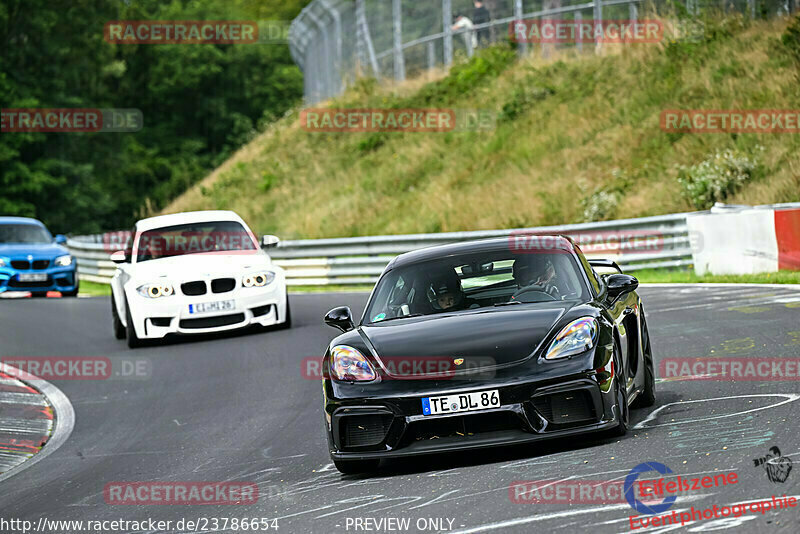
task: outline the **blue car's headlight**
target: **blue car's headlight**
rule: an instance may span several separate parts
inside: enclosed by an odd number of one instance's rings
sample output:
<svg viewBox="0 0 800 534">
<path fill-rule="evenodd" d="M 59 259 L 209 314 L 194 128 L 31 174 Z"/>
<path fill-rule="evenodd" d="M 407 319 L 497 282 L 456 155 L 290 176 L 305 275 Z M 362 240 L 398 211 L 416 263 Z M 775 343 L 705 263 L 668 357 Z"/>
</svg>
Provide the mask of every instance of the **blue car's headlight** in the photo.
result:
<svg viewBox="0 0 800 534">
<path fill-rule="evenodd" d="M 0 267 L 6 267 L 6 261 L 2 258 L 0 258 Z"/>
<path fill-rule="evenodd" d="M 560 331 L 550 346 L 544 358 L 549 360 L 563 358 L 584 352 L 593 348 L 596 342 L 598 329 L 597 322 L 593 317 L 584 317 L 571 322 Z"/>
<path fill-rule="evenodd" d="M 72 265 L 73 261 L 73 257 L 70 255 L 65 255 L 63 256 L 57 257 L 54 261 L 54 265 L 58 266 L 62 266 L 64 267 Z"/>
</svg>

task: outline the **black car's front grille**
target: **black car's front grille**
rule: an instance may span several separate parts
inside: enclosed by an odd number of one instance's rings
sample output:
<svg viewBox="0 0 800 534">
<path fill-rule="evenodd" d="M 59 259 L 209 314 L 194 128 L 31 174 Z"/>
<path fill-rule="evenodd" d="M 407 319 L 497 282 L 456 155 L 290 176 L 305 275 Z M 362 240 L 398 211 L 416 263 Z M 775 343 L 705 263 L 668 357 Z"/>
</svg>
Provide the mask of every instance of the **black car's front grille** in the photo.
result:
<svg viewBox="0 0 800 534">
<path fill-rule="evenodd" d="M 585 422 L 596 418 L 591 397 L 588 391 L 582 390 L 576 390 L 567 392 L 555 393 L 551 395 L 544 395 L 533 399 L 534 406 L 541 415 L 550 422 L 556 424 L 567 424 Z"/>
<path fill-rule="evenodd" d="M 11 267 L 17 270 L 29 270 L 30 268 L 30 262 L 26 260 L 13 260 L 9 263 L 11 263 Z"/>
<path fill-rule="evenodd" d="M 514 430 L 524 430 L 524 423 L 514 414 L 507 411 L 499 411 L 490 413 L 480 413 L 461 416 L 428 419 L 414 422 L 409 427 L 411 438 L 415 440 L 425 440 L 452 437 L 464 437 L 481 433 Z"/>
<path fill-rule="evenodd" d="M 211 284 L 211 288 L 213 293 L 222 293 L 232 291 L 235 287 L 236 283 L 235 279 L 231 278 L 220 278 L 212 280 Z"/>
<path fill-rule="evenodd" d="M 52 280 L 48 277 L 47 281 L 39 281 L 21 282 L 13 278 L 8 281 L 8 288 L 40 288 L 49 287 L 53 284 Z"/>
<path fill-rule="evenodd" d="M 202 281 L 195 281 L 183 283 L 181 286 L 181 290 L 184 295 L 191 296 L 195 296 L 202 295 L 206 294 L 207 290 L 206 282 L 201 280 Z"/>
<path fill-rule="evenodd" d="M 366 415 L 355 415 L 342 417 L 340 425 L 340 429 L 342 440 L 343 447 L 357 447 L 377 445 L 383 441 L 388 431 L 392 421 L 392 416 L 388 414 L 368 414 Z"/>
<path fill-rule="evenodd" d="M 33 263 L 33 269 L 36 270 L 43 270 L 48 268 L 50 264 L 50 260 L 34 260 Z"/>
<path fill-rule="evenodd" d="M 187 319 L 181 320 L 179 324 L 180 328 L 185 329 L 192 329 L 211 328 L 236 324 L 244 321 L 245 317 L 244 313 L 235 314 L 203 318 Z"/>
</svg>

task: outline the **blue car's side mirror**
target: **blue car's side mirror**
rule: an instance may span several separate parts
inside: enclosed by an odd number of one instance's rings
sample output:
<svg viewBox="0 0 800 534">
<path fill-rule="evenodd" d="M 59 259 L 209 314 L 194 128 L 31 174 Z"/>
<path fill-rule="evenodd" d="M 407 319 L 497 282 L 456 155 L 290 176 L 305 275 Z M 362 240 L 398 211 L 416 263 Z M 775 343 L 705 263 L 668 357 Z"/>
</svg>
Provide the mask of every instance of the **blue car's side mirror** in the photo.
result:
<svg viewBox="0 0 800 534">
<path fill-rule="evenodd" d="M 57 234 L 55 237 L 55 243 L 61 245 L 65 244 L 67 241 L 67 237 L 62 234 Z"/>
</svg>

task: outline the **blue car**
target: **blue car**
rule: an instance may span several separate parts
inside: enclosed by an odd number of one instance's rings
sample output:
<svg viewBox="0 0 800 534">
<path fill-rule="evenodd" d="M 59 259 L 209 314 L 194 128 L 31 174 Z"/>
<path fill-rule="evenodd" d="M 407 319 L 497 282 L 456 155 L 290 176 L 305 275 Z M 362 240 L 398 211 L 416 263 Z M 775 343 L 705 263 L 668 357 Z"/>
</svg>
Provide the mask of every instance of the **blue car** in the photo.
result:
<svg viewBox="0 0 800 534">
<path fill-rule="evenodd" d="M 79 288 L 76 262 L 64 245 L 66 238 L 62 235 L 58 235 L 54 238 L 41 222 L 34 219 L 18 217 L 0 217 L 0 293 L 7 291 L 16 291 L 29 292 L 34 296 L 46 296 L 48 291 L 59 291 L 64 296 L 76 296 Z"/>
</svg>

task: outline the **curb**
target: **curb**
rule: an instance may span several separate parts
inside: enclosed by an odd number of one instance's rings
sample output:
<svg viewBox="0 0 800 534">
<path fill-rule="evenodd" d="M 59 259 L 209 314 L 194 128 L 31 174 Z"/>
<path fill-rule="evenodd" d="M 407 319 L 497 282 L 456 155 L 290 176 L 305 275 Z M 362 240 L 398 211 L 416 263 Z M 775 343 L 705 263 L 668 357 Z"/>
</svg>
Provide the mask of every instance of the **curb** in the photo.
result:
<svg viewBox="0 0 800 534">
<path fill-rule="evenodd" d="M 0 391 L 0 425 L 11 430 L 2 433 L 7 442 L 0 444 L 0 467 L 5 469 L 0 476 L 0 481 L 5 480 L 40 461 L 63 445 L 71 434 L 75 424 L 75 413 L 70 401 L 62 391 L 47 381 L 5 364 L 0 365 L 0 387 L 7 391 Z M 29 438 L 39 438 L 38 443 Z M 22 374 L 26 375 L 24 380 L 20 378 Z"/>
</svg>

